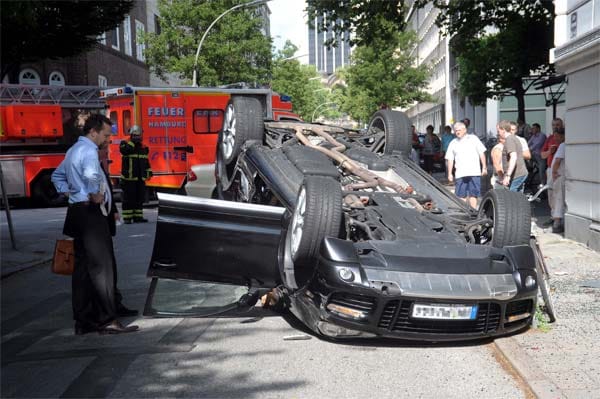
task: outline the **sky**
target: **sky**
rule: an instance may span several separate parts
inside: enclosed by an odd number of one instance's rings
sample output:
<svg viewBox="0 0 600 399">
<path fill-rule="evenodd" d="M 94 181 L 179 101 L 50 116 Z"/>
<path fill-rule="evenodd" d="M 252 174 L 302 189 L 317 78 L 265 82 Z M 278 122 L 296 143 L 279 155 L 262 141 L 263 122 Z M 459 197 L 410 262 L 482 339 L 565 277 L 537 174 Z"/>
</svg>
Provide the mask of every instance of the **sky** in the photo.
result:
<svg viewBox="0 0 600 399">
<path fill-rule="evenodd" d="M 273 39 L 273 44 L 276 49 L 281 49 L 287 40 L 291 41 L 300 49 L 296 52 L 296 56 L 305 55 L 298 58 L 301 63 L 308 64 L 308 31 L 306 23 L 306 17 L 304 9 L 306 8 L 305 0 L 272 0 L 267 3 L 271 11 L 270 23 L 271 35 Z"/>
</svg>

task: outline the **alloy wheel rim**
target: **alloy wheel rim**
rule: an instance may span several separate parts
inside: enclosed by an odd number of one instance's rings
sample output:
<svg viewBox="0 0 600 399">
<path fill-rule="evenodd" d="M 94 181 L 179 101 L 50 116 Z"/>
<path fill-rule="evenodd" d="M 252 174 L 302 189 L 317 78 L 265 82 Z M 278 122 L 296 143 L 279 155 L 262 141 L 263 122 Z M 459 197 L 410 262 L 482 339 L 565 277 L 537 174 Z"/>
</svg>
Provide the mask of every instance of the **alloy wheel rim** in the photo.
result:
<svg viewBox="0 0 600 399">
<path fill-rule="evenodd" d="M 249 201 L 250 197 L 250 184 L 249 180 L 244 173 L 241 173 L 240 182 L 240 189 L 243 201 Z"/>
<path fill-rule="evenodd" d="M 303 232 L 304 219 L 306 208 L 306 192 L 304 187 L 303 187 L 298 197 L 298 199 L 294 213 L 292 222 L 291 245 L 291 252 L 292 258 L 295 257 L 297 251 L 299 247 Z"/>
<path fill-rule="evenodd" d="M 378 116 L 372 120 L 368 130 L 370 130 L 374 128 L 378 130 L 384 134 L 385 136 L 386 130 L 386 126 L 384 120 L 380 117 Z M 381 152 L 385 152 L 385 148 L 386 146 L 385 141 L 384 139 L 384 144 L 382 148 L 381 147 Z"/>
<path fill-rule="evenodd" d="M 233 104 L 229 104 L 226 110 L 225 115 L 224 125 L 222 137 L 222 152 L 224 156 L 228 161 L 232 155 L 235 142 L 236 130 L 236 121 L 234 113 L 234 109 Z"/>
<path fill-rule="evenodd" d="M 493 201 L 492 201 L 488 199 L 485 203 L 481 204 L 481 208 L 484 210 L 484 215 L 493 222 L 495 222 L 495 209 Z M 487 239 L 487 243 L 491 243 L 493 239 L 493 227 L 489 229 L 488 228 L 486 236 Z"/>
</svg>

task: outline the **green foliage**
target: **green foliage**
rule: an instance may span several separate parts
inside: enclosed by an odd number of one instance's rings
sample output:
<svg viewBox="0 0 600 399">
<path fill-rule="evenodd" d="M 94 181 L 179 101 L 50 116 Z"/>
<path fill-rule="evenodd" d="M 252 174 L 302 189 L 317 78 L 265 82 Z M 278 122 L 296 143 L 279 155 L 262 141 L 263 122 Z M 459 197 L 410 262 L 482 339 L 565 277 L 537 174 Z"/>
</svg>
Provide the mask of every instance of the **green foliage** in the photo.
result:
<svg viewBox="0 0 600 399">
<path fill-rule="evenodd" d="M 202 46 L 198 61 L 198 82 L 200 86 L 213 86 L 238 82 L 263 83 L 268 80 L 271 67 L 271 39 L 261 33 L 262 22 L 258 15 L 254 6 L 237 9 L 223 16 L 210 30 Z M 223 12 L 236 5 L 249 2 L 246 0 L 180 0 L 176 1 L 166 0 L 159 0 L 160 22 L 160 34 L 150 33 L 146 35 L 147 44 L 146 55 L 146 62 L 159 77 L 166 80 L 169 73 L 175 73 L 181 78 L 191 80 L 197 46 L 209 25 Z"/>
<path fill-rule="evenodd" d="M 320 76 L 316 71 L 314 66 L 303 65 L 296 59 L 291 59 L 299 48 L 288 40 L 285 44 L 283 49 L 278 52 L 273 61 L 272 89 L 281 94 L 291 95 L 294 112 L 298 114 L 305 120 L 310 121 L 313 113 L 318 106 L 329 101 L 327 96 L 328 92 L 320 82 Z"/>
<path fill-rule="evenodd" d="M 552 329 L 546 316 L 544 311 L 540 305 L 538 305 L 535 312 L 534 319 L 534 327 L 541 331 L 542 332 L 546 333 L 550 331 Z"/>
<path fill-rule="evenodd" d="M 366 121 L 370 115 L 383 105 L 391 107 L 404 107 L 415 101 L 430 101 L 429 95 L 422 90 L 427 86 L 429 71 L 425 65 L 415 66 L 411 51 L 415 47 L 416 35 L 412 32 L 398 32 L 383 40 L 375 38 L 370 46 L 358 46 L 352 54 L 352 65 L 337 73 L 348 87 L 337 86 L 334 90 L 335 98 L 340 102 L 341 110 L 348 113 L 355 119 Z"/>
<path fill-rule="evenodd" d="M 451 46 L 458 60 L 460 76 L 459 89 L 462 94 L 469 97 L 474 104 L 482 104 L 486 98 L 509 95 L 516 95 L 519 106 L 519 117 L 524 118 L 524 94 L 530 86 L 538 81 L 527 79 L 533 74 L 542 77 L 553 74 L 553 67 L 549 63 L 549 49 L 553 47 L 553 23 L 554 7 L 551 1 L 491 0 L 476 2 L 469 0 L 459 0 L 448 2 L 444 0 L 436 0 L 435 5 L 443 11 L 438 18 L 437 23 L 448 36 L 453 36 Z"/>
<path fill-rule="evenodd" d="M 134 0 L 88 1 L 66 0 L 55 1 L 37 0 L 27 1 L 2 1 L 0 5 L 2 78 L 7 74 L 12 74 L 18 71 L 20 64 L 46 59 L 54 59 L 76 55 L 93 47 L 97 42 L 97 37 L 104 32 L 114 29 L 134 6 Z"/>
<path fill-rule="evenodd" d="M 307 0 L 307 12 L 309 21 L 313 22 L 316 18 L 327 14 L 326 18 L 320 20 L 316 28 L 320 31 L 332 30 L 336 32 L 353 32 L 355 36 L 351 37 L 351 44 L 365 46 L 394 34 L 395 32 L 405 30 L 405 15 L 409 8 L 411 1 L 401 0 L 339 0 L 335 1 Z M 379 23 L 383 20 L 387 23 Z"/>
</svg>

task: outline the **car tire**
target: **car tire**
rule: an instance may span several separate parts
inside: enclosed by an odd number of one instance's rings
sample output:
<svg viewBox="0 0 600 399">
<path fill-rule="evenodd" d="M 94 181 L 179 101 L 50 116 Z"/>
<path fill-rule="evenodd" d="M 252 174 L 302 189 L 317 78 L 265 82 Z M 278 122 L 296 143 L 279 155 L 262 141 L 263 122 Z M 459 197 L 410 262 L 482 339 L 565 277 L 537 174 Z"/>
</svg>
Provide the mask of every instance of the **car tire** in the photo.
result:
<svg viewBox="0 0 600 399">
<path fill-rule="evenodd" d="M 493 222 L 493 228 L 490 230 L 491 236 L 486 237 L 488 243 L 495 247 L 499 247 L 529 244 L 531 227 L 531 210 L 530 205 L 526 198 L 522 193 L 510 191 L 506 189 L 492 189 L 485 194 L 481 202 L 479 209 L 479 218 L 490 218 Z"/>
<path fill-rule="evenodd" d="M 412 145 L 411 125 L 409 120 L 405 113 L 399 111 L 385 110 L 379 110 L 373 114 L 369 123 L 369 132 L 373 129 L 378 129 L 385 132 L 385 144 L 383 148 L 383 153 L 387 155 L 391 154 L 395 151 L 400 151 L 404 156 L 408 157 L 411 151 Z"/>
<path fill-rule="evenodd" d="M 307 176 L 299 191 L 293 214 L 291 218 L 286 239 L 286 245 L 289 249 L 294 268 L 295 279 L 298 286 L 304 285 L 312 275 L 318 257 L 320 246 L 326 236 L 340 237 L 343 219 L 342 206 L 342 192 L 339 182 L 332 178 L 321 176 Z"/>
<path fill-rule="evenodd" d="M 222 158 L 227 166 L 235 162 L 245 142 L 251 140 L 257 140 L 262 141 L 264 134 L 264 118 L 262 105 L 259 99 L 251 97 L 232 97 L 227 106 L 224 115 L 222 128 L 219 137 L 219 149 L 222 153 Z"/>
<path fill-rule="evenodd" d="M 66 197 L 59 195 L 54 185 L 51 180 L 52 171 L 45 171 L 39 175 L 32 185 L 31 190 L 32 198 L 35 205 L 43 207 L 61 206 L 67 204 Z"/>
</svg>

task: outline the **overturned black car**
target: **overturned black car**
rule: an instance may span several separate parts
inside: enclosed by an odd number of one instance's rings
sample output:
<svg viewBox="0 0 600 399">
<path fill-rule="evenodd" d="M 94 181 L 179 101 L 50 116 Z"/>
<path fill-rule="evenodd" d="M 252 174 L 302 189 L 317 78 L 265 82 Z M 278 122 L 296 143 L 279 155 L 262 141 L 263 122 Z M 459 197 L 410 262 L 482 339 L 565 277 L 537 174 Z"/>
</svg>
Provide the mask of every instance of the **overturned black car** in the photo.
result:
<svg viewBox="0 0 600 399">
<path fill-rule="evenodd" d="M 218 141 L 215 199 L 159 194 L 159 216 L 153 254 L 148 274 L 153 280 L 144 313 L 161 316 L 152 301 L 158 296 L 154 291 L 159 279 L 196 280 L 249 287 L 244 302 L 251 306 L 261 294 L 264 306 L 286 308 L 315 333 L 334 338 L 359 337 L 384 337 L 437 341 L 477 339 L 520 331 L 532 324 L 538 287 L 535 256 L 530 244 L 530 205 L 522 194 L 502 190 L 490 191 L 484 196 L 479 211 L 469 207 L 407 158 L 411 147 L 410 122 L 402 112 L 382 110 L 375 113 L 366 132 L 294 121 L 282 122 L 264 121 L 260 101 L 249 97 L 235 97 L 229 102 Z M 207 313 L 214 315 L 229 308 L 216 306 Z"/>
</svg>

